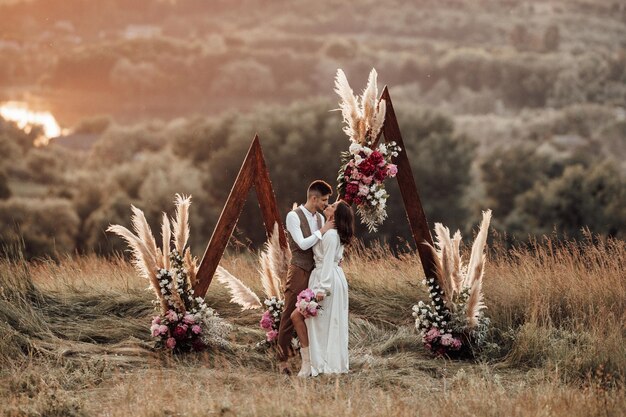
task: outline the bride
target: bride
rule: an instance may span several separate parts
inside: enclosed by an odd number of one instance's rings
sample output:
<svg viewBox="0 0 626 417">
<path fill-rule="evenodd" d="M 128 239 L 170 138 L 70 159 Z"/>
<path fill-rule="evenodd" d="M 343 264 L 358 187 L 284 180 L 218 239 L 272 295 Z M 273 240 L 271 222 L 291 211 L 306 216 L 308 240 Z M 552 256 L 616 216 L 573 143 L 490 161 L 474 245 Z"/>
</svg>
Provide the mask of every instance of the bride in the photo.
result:
<svg viewBox="0 0 626 417">
<path fill-rule="evenodd" d="M 342 199 L 324 209 L 324 214 L 328 222 L 334 220 L 335 227 L 324 234 L 323 239 L 313 247 L 315 266 L 309 280 L 309 286 L 315 293 L 321 308 L 317 316 L 305 318 L 298 309 L 294 310 L 291 317 L 301 345 L 302 366 L 298 376 L 302 377 L 313 376 L 323 373 L 347 373 L 349 369 L 348 346 L 348 285 L 343 271 L 339 264 L 343 255 L 344 245 L 350 244 L 354 234 L 354 215 L 351 207 Z"/>
</svg>

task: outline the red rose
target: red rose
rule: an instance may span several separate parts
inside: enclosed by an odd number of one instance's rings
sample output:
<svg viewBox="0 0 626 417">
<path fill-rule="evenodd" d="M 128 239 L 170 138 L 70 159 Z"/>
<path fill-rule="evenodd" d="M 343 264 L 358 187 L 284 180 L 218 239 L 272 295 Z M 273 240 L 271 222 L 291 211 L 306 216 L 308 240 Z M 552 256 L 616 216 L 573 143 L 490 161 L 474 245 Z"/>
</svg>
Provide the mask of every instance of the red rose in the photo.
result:
<svg viewBox="0 0 626 417">
<path fill-rule="evenodd" d="M 375 171 L 376 167 L 369 158 L 365 160 L 359 165 L 359 170 L 361 171 L 363 175 L 368 176 L 372 175 Z"/>
<path fill-rule="evenodd" d="M 185 338 L 187 332 L 185 328 L 181 326 L 177 326 L 174 331 L 173 334 L 174 338 L 178 340 L 181 340 Z"/>
<path fill-rule="evenodd" d="M 382 155 L 379 151 L 375 151 L 371 153 L 370 158 L 375 166 L 378 166 L 384 159 Z"/>
<path fill-rule="evenodd" d="M 351 182 L 346 185 L 346 195 L 355 195 L 358 193 L 359 189 L 358 183 Z"/>
</svg>

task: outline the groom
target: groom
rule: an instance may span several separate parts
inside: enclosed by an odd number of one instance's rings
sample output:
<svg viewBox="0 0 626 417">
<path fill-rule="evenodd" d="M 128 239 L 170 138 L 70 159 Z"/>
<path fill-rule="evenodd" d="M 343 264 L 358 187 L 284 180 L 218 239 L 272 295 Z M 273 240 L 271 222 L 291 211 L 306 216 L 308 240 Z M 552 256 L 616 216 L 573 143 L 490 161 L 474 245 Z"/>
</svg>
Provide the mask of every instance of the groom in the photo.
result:
<svg viewBox="0 0 626 417">
<path fill-rule="evenodd" d="M 288 359 L 294 327 L 291 318 L 291 314 L 294 310 L 298 294 L 303 290 L 307 288 L 310 275 L 315 266 L 312 247 L 320 240 L 325 232 L 334 226 L 333 222 L 324 222 L 324 218 L 320 213 L 325 209 L 333 190 L 329 184 L 321 180 L 316 180 L 309 185 L 307 193 L 307 199 L 306 203 L 289 212 L 286 219 L 287 236 L 292 256 L 288 271 L 284 294 L 285 302 L 279 327 L 278 342 L 278 356 L 280 373 L 291 374 L 288 363 Z"/>
</svg>

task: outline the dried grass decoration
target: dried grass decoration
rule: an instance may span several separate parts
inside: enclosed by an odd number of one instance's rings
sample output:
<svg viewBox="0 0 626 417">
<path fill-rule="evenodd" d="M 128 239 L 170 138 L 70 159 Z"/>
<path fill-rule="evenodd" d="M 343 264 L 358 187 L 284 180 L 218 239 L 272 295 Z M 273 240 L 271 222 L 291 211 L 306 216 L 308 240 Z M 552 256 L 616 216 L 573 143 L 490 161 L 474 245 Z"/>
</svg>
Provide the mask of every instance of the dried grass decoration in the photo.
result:
<svg viewBox="0 0 626 417">
<path fill-rule="evenodd" d="M 187 245 L 190 233 L 189 228 L 189 209 L 192 198 L 183 196 L 177 194 L 175 199 L 176 211 L 175 217 L 171 222 L 167 215 L 163 212 L 162 229 L 162 248 L 158 248 L 155 239 L 142 211 L 133 206 L 131 220 L 134 233 L 120 225 L 112 225 L 106 230 L 118 235 L 128 242 L 132 256 L 132 262 L 141 277 L 148 279 L 150 286 L 156 297 L 155 303 L 158 314 L 152 318 L 151 333 L 156 340 L 156 348 L 165 348 L 175 353 L 203 350 L 210 346 L 225 347 L 228 343 L 225 338 L 231 327 L 218 316 L 214 310 L 207 306 L 203 298 L 194 296 L 193 287 L 196 281 L 197 259 L 191 255 L 190 249 Z M 174 248 L 170 248 L 173 238 Z"/>
<path fill-rule="evenodd" d="M 469 263 L 465 264 L 460 256 L 461 235 L 458 230 L 451 238 L 449 229 L 440 223 L 435 224 L 436 243 L 433 251 L 436 264 L 436 277 L 429 277 L 423 281 L 429 291 L 430 303 L 421 302 L 413 306 L 413 315 L 416 320 L 415 324 L 426 348 L 438 356 L 457 357 L 472 357 L 487 345 L 486 338 L 490 321 L 484 314 L 485 306 L 483 302 L 482 282 L 486 260 L 485 249 L 491 216 L 491 210 L 486 210 L 483 214 L 479 232 L 472 246 Z"/>
</svg>

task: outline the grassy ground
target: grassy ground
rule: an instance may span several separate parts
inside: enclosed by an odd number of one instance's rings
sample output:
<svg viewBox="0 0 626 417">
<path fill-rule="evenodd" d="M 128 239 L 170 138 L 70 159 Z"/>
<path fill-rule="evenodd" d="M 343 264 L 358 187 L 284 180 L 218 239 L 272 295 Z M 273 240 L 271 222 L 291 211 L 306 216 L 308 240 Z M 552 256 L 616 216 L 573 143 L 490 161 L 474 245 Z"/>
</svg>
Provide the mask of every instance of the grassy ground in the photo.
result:
<svg viewBox="0 0 626 417">
<path fill-rule="evenodd" d="M 426 296 L 421 286 L 420 264 L 416 256 L 393 257 L 382 247 L 354 252 L 345 265 L 350 285 L 350 336 L 351 374 L 339 377 L 323 377 L 304 381 L 277 375 L 272 354 L 255 350 L 254 345 L 263 337 L 257 312 L 240 312 L 217 281 L 211 285 L 207 301 L 234 325 L 229 349 L 175 358 L 152 350 L 148 329 L 152 309 L 151 295 L 126 261 L 87 257 L 67 258 L 58 263 L 0 262 L 0 405 L 4 415 L 60 416 L 71 415 L 145 416 L 268 415 L 357 415 L 484 416 L 619 416 L 626 407 L 623 383 L 626 370 L 625 324 L 626 320 L 626 242 L 612 241 L 558 245 L 547 241 L 525 250 L 493 250 L 486 268 L 485 289 L 493 330 L 491 337 L 501 348 L 482 361 L 458 362 L 431 358 L 423 349 L 413 327 L 410 306 Z M 254 287 L 259 288 L 253 257 L 240 255 L 226 258 L 224 265 Z"/>
</svg>

